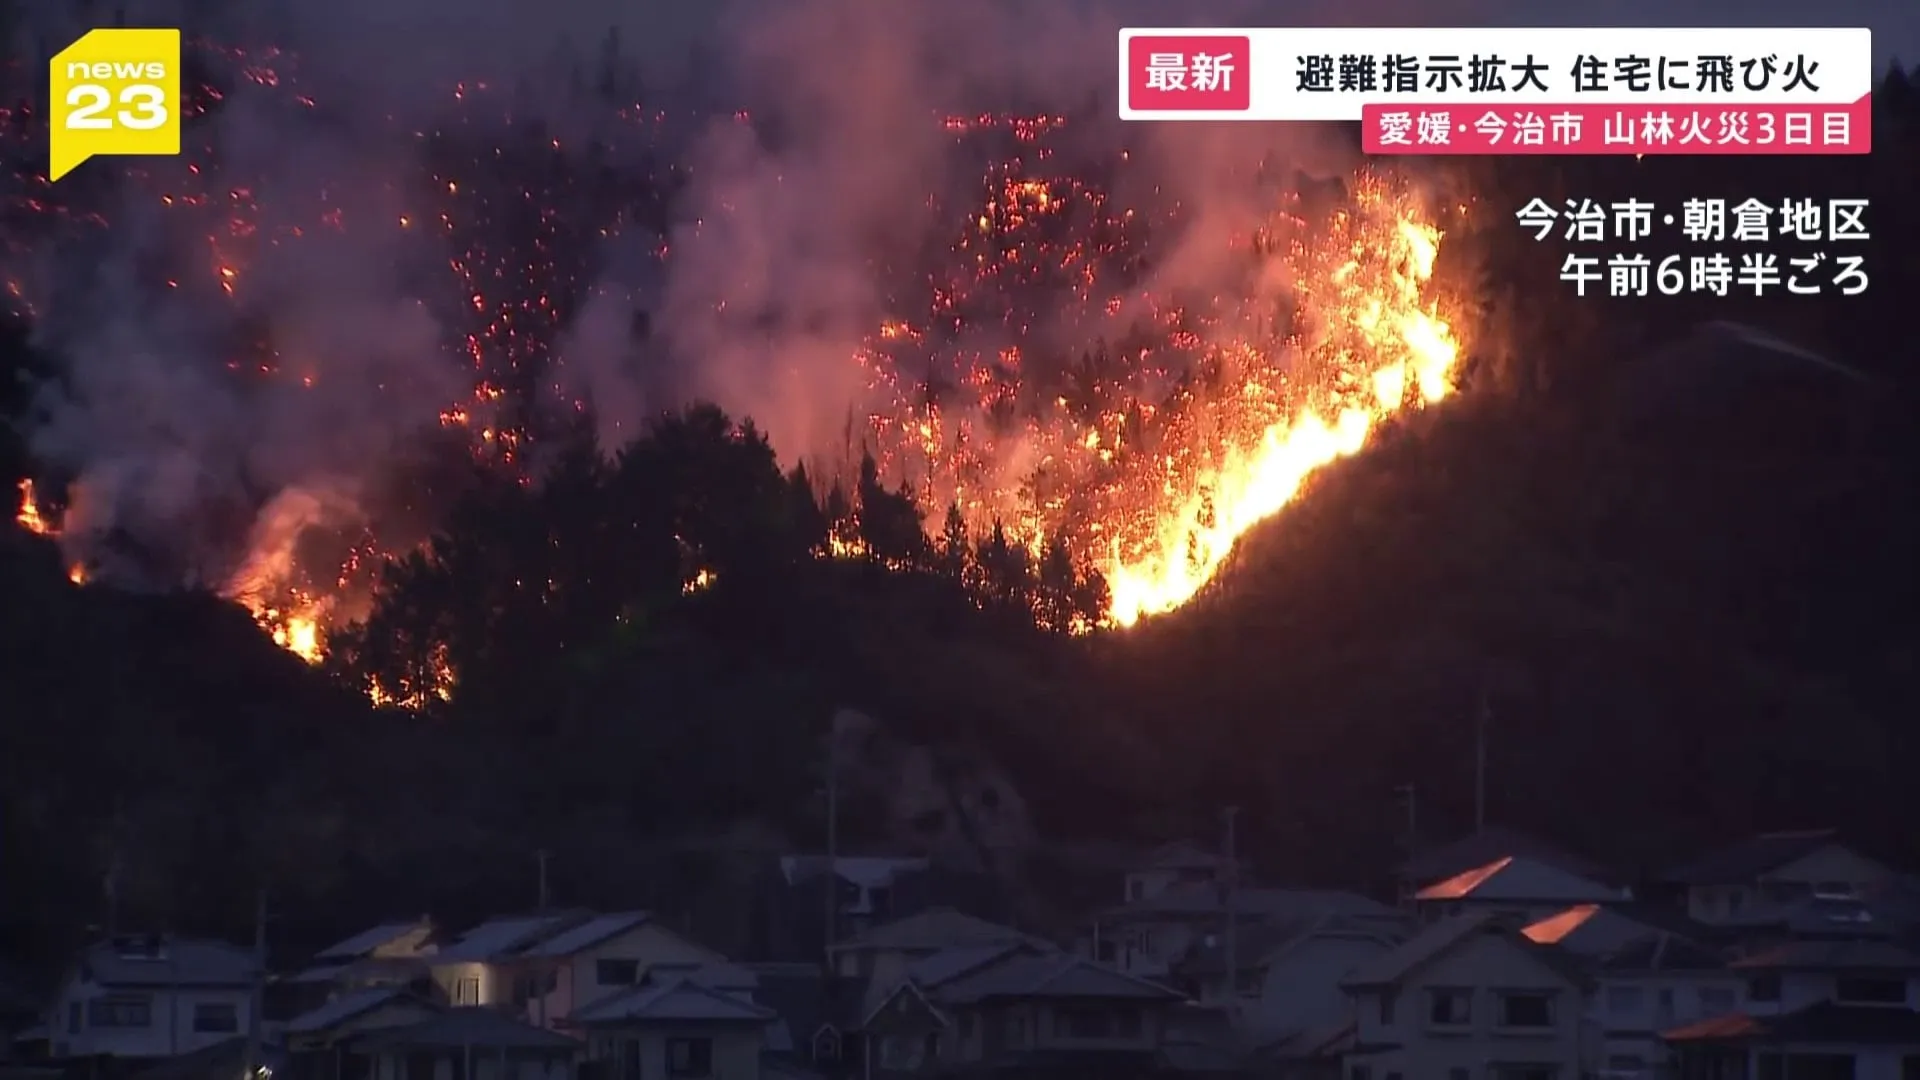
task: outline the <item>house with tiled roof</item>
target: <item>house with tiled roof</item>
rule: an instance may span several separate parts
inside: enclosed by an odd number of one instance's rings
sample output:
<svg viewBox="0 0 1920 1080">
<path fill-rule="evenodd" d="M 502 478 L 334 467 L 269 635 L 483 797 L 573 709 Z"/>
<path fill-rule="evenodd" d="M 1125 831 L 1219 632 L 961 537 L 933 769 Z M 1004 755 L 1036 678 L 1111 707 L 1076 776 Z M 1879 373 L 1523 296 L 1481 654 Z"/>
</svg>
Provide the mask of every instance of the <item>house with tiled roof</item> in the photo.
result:
<svg viewBox="0 0 1920 1080">
<path fill-rule="evenodd" d="M 1237 926 L 1231 954 L 1224 934 L 1211 933 L 1202 938 L 1175 969 L 1175 984 L 1201 1007 L 1221 1012 L 1240 1044 L 1274 1047 L 1282 1041 L 1317 1043 L 1351 1023 L 1352 1004 L 1340 986 L 1342 980 L 1364 963 L 1394 948 L 1412 931 L 1411 921 L 1392 909 L 1377 904 L 1378 911 L 1363 914 L 1335 912 Z"/>
<path fill-rule="evenodd" d="M 1052 944 L 1014 928 L 980 919 L 953 909 L 935 908 L 878 926 L 837 943 L 831 951 L 836 972 L 842 976 L 864 980 L 873 992 L 887 991 L 906 977 L 910 966 L 936 954 L 958 947 L 1025 944 L 1041 948 L 1053 948 Z"/>
<path fill-rule="evenodd" d="M 1578 959 L 1554 947 L 1535 944 L 1490 911 L 1481 911 L 1442 918 L 1391 950 L 1362 963 L 1341 982 L 1354 1002 L 1355 1030 L 1344 1073 L 1355 1080 L 1371 1078 L 1510 1075 L 1575 1080 L 1591 1061 L 1583 1013 L 1590 980 Z"/>
<path fill-rule="evenodd" d="M 1689 916 L 1700 922 L 1728 926 L 1759 925 L 1779 921 L 1783 910 L 1815 898 L 1839 901 L 1857 900 L 1883 886 L 1897 876 L 1890 869 L 1847 845 L 1834 829 L 1760 833 L 1672 868 L 1663 877 L 1668 884 L 1684 889 Z"/>
<path fill-rule="evenodd" d="M 1175 884 L 1153 895 L 1100 911 L 1090 922 L 1076 944 L 1082 954 L 1138 976 L 1153 979 L 1177 978 L 1176 969 L 1207 937 L 1222 937 L 1230 919 L 1238 927 L 1275 923 L 1292 925 L 1335 916 L 1358 922 L 1374 922 L 1389 928 L 1400 923 L 1402 914 L 1376 901 L 1348 891 L 1304 888 L 1229 887 L 1208 883 Z"/>
<path fill-rule="evenodd" d="M 530 1025 L 502 1011 L 483 1007 L 458 1007 L 439 1010 L 418 1022 L 369 1030 L 343 1042 L 337 1053 L 368 1080 L 406 1080 L 458 1078 L 462 1080 L 573 1080 L 583 1046 L 577 1039 Z"/>
<path fill-rule="evenodd" d="M 301 1012 L 283 1025 L 282 1034 L 289 1052 L 297 1055 L 324 1054 L 333 1051 L 344 1041 L 368 1032 L 419 1023 L 437 1014 L 443 1007 L 396 986 L 367 986 L 343 990 L 317 1007 Z"/>
<path fill-rule="evenodd" d="M 77 955 L 57 989 L 50 1012 L 50 1049 L 56 1057 L 113 1056 L 127 1058 L 173 1057 L 199 1051 L 246 1033 L 253 1022 L 252 1006 L 257 967 L 251 952 L 225 942 L 161 935 L 115 937 L 91 944 Z"/>
<path fill-rule="evenodd" d="M 716 967 L 725 963 L 724 957 L 665 926 L 648 911 L 600 913 L 522 948 L 513 959 L 524 970 L 533 990 L 525 1002 L 526 1019 L 540 1026 L 568 1028 L 574 1015 L 601 1000 L 639 985 L 650 971 L 672 972 Z"/>
<path fill-rule="evenodd" d="M 873 1045 L 875 1076 L 933 1072 L 953 1075 L 1129 1077 L 1167 1073 L 1166 1040 L 1169 1016 L 1184 1003 L 1181 993 L 1065 951 L 1015 948 L 988 962 L 929 964 L 922 977 L 941 979 L 931 985 L 905 978 L 877 1002 L 861 1023 Z"/>
<path fill-rule="evenodd" d="M 716 1078 L 720 1080 L 759 1080 L 767 1028 L 779 1018 L 773 1010 L 755 1001 L 751 990 L 699 971 L 676 974 L 659 974 L 575 1011 L 571 1021 L 585 1037 L 588 1059 L 605 1064 L 607 1076 L 621 1078 Z"/>
</svg>

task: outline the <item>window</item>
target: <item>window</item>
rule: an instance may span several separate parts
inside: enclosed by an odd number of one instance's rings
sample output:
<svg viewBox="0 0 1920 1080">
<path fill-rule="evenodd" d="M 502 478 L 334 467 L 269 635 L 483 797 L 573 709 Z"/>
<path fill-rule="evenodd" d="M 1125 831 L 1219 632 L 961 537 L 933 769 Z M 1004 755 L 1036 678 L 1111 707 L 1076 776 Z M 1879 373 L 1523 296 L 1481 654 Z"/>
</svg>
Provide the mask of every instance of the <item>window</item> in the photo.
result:
<svg viewBox="0 0 1920 1080">
<path fill-rule="evenodd" d="M 233 1033 L 239 1030 L 236 1005 L 230 1003 L 196 1003 L 192 1017 L 192 1030 L 197 1033 Z"/>
<path fill-rule="evenodd" d="M 463 977 L 455 980 L 452 989 L 452 1004 L 458 1006 L 476 1006 L 481 1004 L 480 995 L 480 979 L 476 977 Z"/>
<path fill-rule="evenodd" d="M 936 1033 L 928 1033 L 924 1039 L 924 1062 L 936 1062 L 940 1060 L 942 1044 L 940 1035 Z"/>
<path fill-rule="evenodd" d="M 83 1028 L 83 1006 L 77 1002 L 68 1005 L 67 1014 L 67 1028 L 69 1033 L 80 1033 Z"/>
<path fill-rule="evenodd" d="M 1348 1076 L 1350 1080 L 1370 1080 L 1371 1072 L 1369 1067 L 1362 1065 L 1355 1065 L 1350 1068 Z"/>
<path fill-rule="evenodd" d="M 1379 1022 L 1386 1027 L 1395 1024 L 1395 1017 L 1397 998 L 1397 993 L 1390 989 L 1382 992 L 1379 999 Z"/>
<path fill-rule="evenodd" d="M 1781 983 L 1779 975 L 1770 974 L 1758 976 L 1750 981 L 1747 995 L 1751 1001 L 1764 1003 L 1779 1002 L 1781 995 Z"/>
<path fill-rule="evenodd" d="M 1145 882 L 1137 878 L 1132 878 L 1127 881 L 1127 900 L 1132 901 L 1138 901 L 1144 898 L 1145 892 Z"/>
<path fill-rule="evenodd" d="M 1114 1012 L 1104 1008 L 1080 1006 L 1063 1006 L 1054 1011 L 1054 1029 L 1056 1035 L 1074 1039 L 1103 1039 L 1113 1037 L 1115 1026 Z"/>
<path fill-rule="evenodd" d="M 1471 1070 L 1464 1067 L 1454 1067 L 1449 1069 L 1448 1074 L 1448 1080 L 1470 1080 L 1471 1076 Z"/>
<path fill-rule="evenodd" d="M 620 1080 L 642 1080 L 643 1059 L 641 1042 L 637 1039 L 625 1039 L 620 1042 Z"/>
<path fill-rule="evenodd" d="M 921 1060 L 921 1053 L 924 1048 L 923 1042 L 910 1036 L 900 1035 L 890 1035 L 883 1038 L 881 1044 L 881 1064 L 883 1068 L 892 1071 L 906 1071 L 919 1068 Z"/>
<path fill-rule="evenodd" d="M 1429 1023 L 1434 1026 L 1463 1026 L 1472 1022 L 1472 991 L 1464 989 L 1431 989 L 1429 993 Z"/>
<path fill-rule="evenodd" d="M 1499 996 L 1499 1023 L 1501 1027 L 1535 1029 L 1552 1027 L 1554 1023 L 1554 1003 L 1552 995 L 1544 993 L 1504 993 Z"/>
<path fill-rule="evenodd" d="M 1097 942 L 1095 949 L 1095 958 L 1097 962 L 1110 965 L 1116 963 L 1117 955 L 1116 943 L 1110 939 L 1103 939 Z"/>
<path fill-rule="evenodd" d="M 596 983 L 601 986 L 631 986 L 639 982 L 639 964 L 637 960 L 623 959 L 599 959 L 595 964 Z"/>
<path fill-rule="evenodd" d="M 88 1026 L 95 1028 L 145 1028 L 151 1026 L 152 1020 L 150 999 L 142 996 L 117 996 L 96 999 L 88 1003 Z"/>
<path fill-rule="evenodd" d="M 1730 987 L 1702 987 L 1699 991 L 1702 1015 L 1708 1017 L 1725 1015 L 1738 1010 L 1738 992 Z"/>
<path fill-rule="evenodd" d="M 1005 1038 L 1008 1045 L 1020 1049 L 1026 1045 L 1028 1036 L 1026 1019 L 1024 1015 L 1009 1015 L 1005 1021 Z"/>
<path fill-rule="evenodd" d="M 710 1038 L 673 1038 L 666 1041 L 667 1074 L 672 1077 L 704 1078 L 712 1075 L 713 1061 L 713 1044 Z"/>
<path fill-rule="evenodd" d="M 1133 942 L 1133 951 L 1139 955 L 1150 956 L 1154 953 L 1152 933 L 1144 931 L 1136 933 Z"/>
<path fill-rule="evenodd" d="M 1641 987 L 1631 986 L 1613 986 L 1607 988 L 1605 997 L 1607 1013 L 1617 1016 L 1629 1016 L 1639 1013 L 1644 1004 L 1644 995 Z"/>
<path fill-rule="evenodd" d="M 1140 1036 L 1144 1027 L 1140 1010 L 1123 1007 L 1115 1012 L 1115 1035 L 1120 1038 L 1132 1039 Z"/>
<path fill-rule="evenodd" d="M 1836 999 L 1842 1003 L 1904 1005 L 1907 1001 L 1907 986 L 1905 980 L 1884 978 L 1843 978 L 1836 980 Z"/>
</svg>

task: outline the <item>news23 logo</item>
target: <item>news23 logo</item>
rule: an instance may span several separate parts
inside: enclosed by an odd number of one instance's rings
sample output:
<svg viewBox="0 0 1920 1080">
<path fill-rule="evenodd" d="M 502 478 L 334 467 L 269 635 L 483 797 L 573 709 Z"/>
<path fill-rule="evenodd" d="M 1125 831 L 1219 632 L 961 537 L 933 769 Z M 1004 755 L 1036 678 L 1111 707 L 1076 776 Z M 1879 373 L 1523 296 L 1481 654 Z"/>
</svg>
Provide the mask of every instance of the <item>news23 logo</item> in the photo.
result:
<svg viewBox="0 0 1920 1080">
<path fill-rule="evenodd" d="M 181 151 L 180 80 L 181 38 L 179 29 L 93 29 L 50 60 L 51 118 L 49 180 L 57 181 L 94 155 L 175 155 Z"/>
</svg>

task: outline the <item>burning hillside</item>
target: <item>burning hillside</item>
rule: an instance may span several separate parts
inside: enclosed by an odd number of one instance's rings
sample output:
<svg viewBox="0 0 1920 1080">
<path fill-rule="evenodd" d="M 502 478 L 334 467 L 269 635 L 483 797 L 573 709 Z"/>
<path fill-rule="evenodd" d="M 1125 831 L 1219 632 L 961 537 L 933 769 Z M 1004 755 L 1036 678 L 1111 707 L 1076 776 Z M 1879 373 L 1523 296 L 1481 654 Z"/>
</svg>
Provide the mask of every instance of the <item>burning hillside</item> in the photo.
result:
<svg viewBox="0 0 1920 1080">
<path fill-rule="evenodd" d="M 332 176 L 287 191 L 209 143 L 176 162 L 94 163 L 85 182 L 52 189 L 34 174 L 15 175 L 6 218 L 23 226 L 7 261 L 8 288 L 24 315 L 59 317 L 65 298 L 42 270 L 55 248 L 109 249 L 124 217 L 149 240 L 118 286 L 149 297 L 148 318 L 217 325 L 191 346 L 218 357 L 208 392 L 266 418 L 247 425 L 260 444 L 237 447 L 240 513 L 194 487 L 163 513 L 142 503 L 152 466 L 79 455 L 63 516 L 22 485 L 18 523 L 62 538 L 77 580 L 187 576 L 246 606 L 278 644 L 317 663 L 331 630 L 363 615 L 386 557 L 415 549 L 432 529 L 433 492 L 393 482 L 394 465 L 304 418 L 344 377 L 359 378 L 332 407 L 336 424 L 353 424 L 362 403 L 405 398 L 387 424 L 388 454 L 417 437 L 392 434 L 409 426 L 457 434 L 471 460 L 531 486 L 543 440 L 601 407 L 570 378 L 566 338 L 583 304 L 610 291 L 599 279 L 603 251 L 623 235 L 651 247 L 668 275 L 676 269 L 667 220 L 678 171 L 663 167 L 662 113 L 609 100 L 604 121 L 578 145 L 512 117 L 514 99 L 479 83 L 454 87 L 437 129 L 386 134 L 409 148 L 407 166 L 355 201 Z M 886 478 L 911 493 L 935 533 L 954 515 L 973 536 L 998 532 L 1032 555 L 1057 547 L 1110 588 L 1109 622 L 1122 626 L 1183 605 L 1214 576 L 1242 533 L 1287 506 L 1316 468 L 1359 450 L 1382 419 L 1446 397 L 1458 347 L 1426 288 L 1441 237 L 1412 194 L 1384 176 L 1362 175 L 1324 205 L 1277 188 L 1269 221 L 1248 221 L 1228 254 L 1236 274 L 1210 292 L 1160 288 L 1153 261 L 1185 237 L 1182 206 L 1117 196 L 1130 156 L 1115 146 L 1101 159 L 1055 146 L 1072 127 L 1058 116 L 927 117 L 980 179 L 967 198 L 940 191 L 925 199 L 925 251 L 891 271 L 886 314 L 838 359 L 867 389 L 831 407 L 861 418 L 849 441 L 872 450 Z M 403 266 L 398 305 L 383 294 L 378 341 L 319 333 L 283 280 L 288 261 L 336 260 L 343 249 Z M 216 78 L 198 92 L 203 111 L 242 85 L 296 123 L 326 107 L 302 89 L 283 53 L 208 52 Z M 127 530 L 151 536 L 190 515 L 189 561 L 117 555 Z M 339 441 L 325 469 L 293 468 L 295 437 Z M 383 369 L 341 369 L 354 350 L 392 356 Z M 33 146 L 34 114 L 12 114 L 13 137 Z M 630 348 L 651 348 L 638 316 Z M 364 264 L 327 263 L 351 277 Z M 615 301 L 646 309 L 644 294 Z M 320 312 L 328 326 L 354 317 Z"/>
</svg>

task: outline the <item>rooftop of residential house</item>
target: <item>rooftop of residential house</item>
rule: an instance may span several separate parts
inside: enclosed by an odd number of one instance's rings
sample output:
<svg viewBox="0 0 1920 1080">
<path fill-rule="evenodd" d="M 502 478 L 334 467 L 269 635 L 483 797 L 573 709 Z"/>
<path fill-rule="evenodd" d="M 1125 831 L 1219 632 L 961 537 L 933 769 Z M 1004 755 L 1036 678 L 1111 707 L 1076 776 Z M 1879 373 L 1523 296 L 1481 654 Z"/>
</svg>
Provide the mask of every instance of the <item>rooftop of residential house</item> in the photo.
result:
<svg viewBox="0 0 1920 1080">
<path fill-rule="evenodd" d="M 756 1002 L 750 993 L 719 987 L 690 974 L 647 982 L 575 1011 L 571 1018 L 573 1023 L 584 1026 L 661 1023 L 729 1023 L 767 1025 L 780 1018 L 774 1010 Z"/>
<path fill-rule="evenodd" d="M 344 962 L 369 957 L 375 950 L 423 930 L 432 930 L 433 924 L 430 918 L 423 916 L 417 919 L 383 923 L 353 935 L 316 953 L 314 959 L 318 961 Z"/>
<path fill-rule="evenodd" d="M 1839 842 L 1837 830 L 1824 828 L 1762 833 L 1748 837 L 1738 842 L 1700 855 L 1671 869 L 1663 877 L 1671 884 L 1694 886 L 1748 883 L 1771 871 Z"/>
<path fill-rule="evenodd" d="M 1663 1039 L 1674 1044 L 1705 1043 L 1737 1043 L 1757 1041 L 1803 1044 L 1920 1044 L 1920 1014 L 1911 1009 L 1844 1005 L 1832 1002 L 1823 1002 L 1791 1012 L 1764 1017 L 1738 1013 L 1715 1017 L 1663 1033 Z"/>
<path fill-rule="evenodd" d="M 514 1050 L 571 1053 L 579 1048 L 579 1040 L 525 1023 L 495 1009 L 483 1007 L 448 1008 L 419 1023 L 377 1030 L 356 1037 L 351 1041 L 355 1050 L 365 1052 L 404 1052 L 414 1050 Z"/>
<path fill-rule="evenodd" d="M 956 946 L 1019 942 L 1037 940 L 1016 929 L 987 921 L 950 908 L 934 908 L 874 927 L 834 945 L 835 952 L 881 951 L 932 952 Z"/>
<path fill-rule="evenodd" d="M 1045 998 L 1176 1002 L 1183 996 L 1166 986 L 1128 974 L 1071 953 L 1053 952 L 1036 955 L 1015 955 L 939 987 L 933 998 L 942 1004 L 973 1004 L 995 1000 Z"/>
<path fill-rule="evenodd" d="M 1627 899 L 1623 892 L 1570 872 L 1559 866 L 1530 856 L 1506 855 L 1428 886 L 1416 892 L 1416 899 L 1423 901 L 1477 900 L 1523 901 L 1565 903 L 1603 902 Z"/>
<path fill-rule="evenodd" d="M 1506 938 L 1570 982 L 1580 986 L 1586 975 L 1571 955 L 1555 947 L 1536 944 L 1512 928 L 1504 918 L 1487 911 L 1475 911 L 1443 918 L 1427 926 L 1393 949 L 1361 962 L 1341 983 L 1350 988 L 1378 987 L 1395 985 L 1476 935 L 1498 935 Z"/>
<path fill-rule="evenodd" d="M 386 1005 L 410 997 L 403 988 L 394 986 L 379 986 L 347 990 L 318 1006 L 296 1016 L 287 1022 L 285 1030 L 292 1034 L 306 1034 L 326 1031 Z"/>
<path fill-rule="evenodd" d="M 435 965 L 484 962 L 514 954 L 569 929 L 588 923 L 596 918 L 592 912 L 571 910 L 562 912 L 494 917 L 467 931 L 452 943 L 442 946 L 432 958 Z"/>
<path fill-rule="evenodd" d="M 79 954 L 77 971 L 80 977 L 103 986 L 238 987 L 250 985 L 257 969 L 251 952 L 225 942 L 160 935 L 116 937 L 94 943 Z"/>
<path fill-rule="evenodd" d="M 1903 945 L 1887 940 L 1852 938 L 1797 939 L 1796 940 L 1752 951 L 1731 961 L 1730 966 L 1746 971 L 1767 970 L 1777 971 L 1814 970 L 1920 972 L 1920 956 Z"/>
<path fill-rule="evenodd" d="M 1334 915 L 1360 919 L 1398 919 L 1401 913 L 1386 905 L 1356 893 L 1337 890 L 1249 887 L 1229 889 L 1207 881 L 1172 884 L 1156 894 L 1110 908 L 1098 915 L 1101 922 L 1118 922 L 1223 917 L 1229 910 L 1237 916 L 1261 920 L 1306 919 Z"/>
<path fill-rule="evenodd" d="M 1597 863 L 1571 853 L 1531 835 L 1502 826 L 1489 826 L 1459 839 L 1421 852 L 1401 864 L 1397 871 L 1402 880 L 1422 885 L 1444 880 L 1507 857 L 1523 857 L 1556 867 L 1568 873 L 1600 882 L 1610 881 L 1613 876 Z"/>
<path fill-rule="evenodd" d="M 1599 955 L 1614 952 L 1626 944 L 1662 934 L 1687 941 L 1710 942 L 1716 939 L 1713 929 L 1694 922 L 1678 911 L 1651 904 L 1617 904 L 1579 903 L 1534 921 L 1523 928 L 1522 933 L 1537 944 L 1558 946 L 1581 955 Z"/>
<path fill-rule="evenodd" d="M 1264 969 L 1294 946 L 1319 936 L 1363 936 L 1391 945 L 1403 939 L 1411 921 L 1396 912 L 1394 920 L 1356 919 L 1336 914 L 1317 917 L 1254 923 L 1235 928 L 1233 964 L 1238 971 L 1246 972 Z M 1225 975 L 1228 963 L 1226 934 L 1222 931 L 1203 935 L 1174 968 L 1183 977 L 1207 977 Z"/>
</svg>

